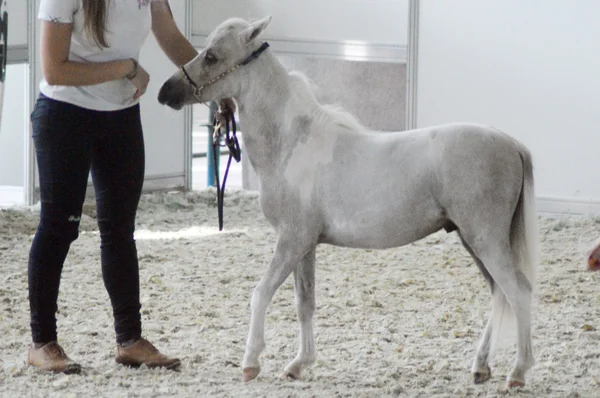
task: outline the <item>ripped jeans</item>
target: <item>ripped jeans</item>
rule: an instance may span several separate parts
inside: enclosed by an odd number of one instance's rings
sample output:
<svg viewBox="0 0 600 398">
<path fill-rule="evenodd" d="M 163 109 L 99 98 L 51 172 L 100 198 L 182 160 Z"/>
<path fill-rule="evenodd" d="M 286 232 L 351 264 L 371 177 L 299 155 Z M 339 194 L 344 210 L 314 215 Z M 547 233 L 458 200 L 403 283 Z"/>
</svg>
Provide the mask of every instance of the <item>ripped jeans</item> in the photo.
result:
<svg viewBox="0 0 600 398">
<path fill-rule="evenodd" d="M 112 304 L 117 343 L 141 337 L 139 273 L 137 253 L 134 237 L 135 219 L 142 188 L 145 164 L 144 145 L 139 105 L 116 111 L 94 111 L 40 95 L 31 115 L 36 156 L 39 174 L 41 207 L 40 220 L 30 251 L 28 267 L 28 280 L 32 338 L 37 344 L 57 340 L 56 322 L 57 302 L 62 268 L 71 244 L 77 237 L 90 171 L 92 176 L 96 197 L 97 220 L 100 233 L 100 249 L 103 280 Z"/>
</svg>

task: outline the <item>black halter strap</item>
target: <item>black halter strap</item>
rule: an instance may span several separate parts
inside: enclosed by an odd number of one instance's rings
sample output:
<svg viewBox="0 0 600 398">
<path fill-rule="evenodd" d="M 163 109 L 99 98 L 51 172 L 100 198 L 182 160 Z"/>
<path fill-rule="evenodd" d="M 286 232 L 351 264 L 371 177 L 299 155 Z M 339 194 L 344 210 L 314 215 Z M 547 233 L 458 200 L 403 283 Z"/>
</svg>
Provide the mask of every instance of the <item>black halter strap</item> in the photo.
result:
<svg viewBox="0 0 600 398">
<path fill-rule="evenodd" d="M 190 76 L 183 65 L 181 65 L 180 68 L 182 72 L 183 72 L 186 79 L 193 87 L 196 90 L 200 89 Z"/>
<path fill-rule="evenodd" d="M 225 130 L 224 145 L 221 144 L 221 127 L 218 127 L 215 133 L 216 138 L 214 139 L 212 144 L 213 150 L 213 158 L 217 191 L 217 202 L 219 227 L 219 231 L 222 231 L 223 227 L 224 192 L 227 178 L 231 163 L 232 158 L 239 162 L 241 159 L 241 150 L 238 139 L 236 134 L 237 130 L 235 118 L 233 114 L 231 114 L 231 130 L 229 119 L 225 125 Z M 222 146 L 227 146 L 229 150 L 229 155 L 227 164 L 223 179 L 222 185 L 220 184 L 219 177 L 219 171 L 216 166 L 218 157 L 219 147 Z M 218 122 L 216 117 L 212 125 L 216 127 Z"/>
<path fill-rule="evenodd" d="M 263 42 L 263 43 L 258 49 L 254 51 L 243 61 L 238 65 L 240 66 L 245 65 L 247 64 L 258 57 L 262 52 L 266 50 L 269 46 L 268 42 Z"/>
</svg>

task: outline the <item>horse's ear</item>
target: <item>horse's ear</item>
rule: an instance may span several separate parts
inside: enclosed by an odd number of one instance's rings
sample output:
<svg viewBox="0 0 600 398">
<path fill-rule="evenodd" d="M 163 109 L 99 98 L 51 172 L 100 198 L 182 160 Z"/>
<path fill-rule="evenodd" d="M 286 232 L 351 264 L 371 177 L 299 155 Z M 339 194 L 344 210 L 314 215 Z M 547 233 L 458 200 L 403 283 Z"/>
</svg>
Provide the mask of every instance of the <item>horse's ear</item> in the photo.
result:
<svg viewBox="0 0 600 398">
<path fill-rule="evenodd" d="M 254 39 L 262 33 L 266 28 L 269 24 L 273 16 L 268 16 L 260 20 L 251 23 L 251 26 L 247 28 L 240 32 L 240 36 L 244 43 L 248 43 Z"/>
</svg>

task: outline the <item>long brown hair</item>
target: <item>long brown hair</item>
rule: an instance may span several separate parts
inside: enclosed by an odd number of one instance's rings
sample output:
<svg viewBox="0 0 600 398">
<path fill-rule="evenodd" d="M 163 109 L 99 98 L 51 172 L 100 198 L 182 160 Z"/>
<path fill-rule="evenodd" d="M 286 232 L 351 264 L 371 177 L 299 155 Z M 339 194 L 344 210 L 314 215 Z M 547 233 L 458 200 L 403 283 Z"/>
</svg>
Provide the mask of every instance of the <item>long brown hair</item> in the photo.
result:
<svg viewBox="0 0 600 398">
<path fill-rule="evenodd" d="M 99 47 L 109 47 L 105 37 L 107 14 L 107 0 L 82 0 L 84 15 L 84 29 L 88 37 L 92 39 Z"/>
</svg>

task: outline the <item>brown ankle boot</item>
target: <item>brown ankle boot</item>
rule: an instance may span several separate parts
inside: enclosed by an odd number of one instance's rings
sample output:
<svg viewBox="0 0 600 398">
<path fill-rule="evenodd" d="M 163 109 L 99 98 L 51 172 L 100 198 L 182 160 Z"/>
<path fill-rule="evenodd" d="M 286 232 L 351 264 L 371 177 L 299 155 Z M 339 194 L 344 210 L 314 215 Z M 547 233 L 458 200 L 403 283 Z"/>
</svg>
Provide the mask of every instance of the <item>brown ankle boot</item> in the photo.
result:
<svg viewBox="0 0 600 398">
<path fill-rule="evenodd" d="M 138 367 L 144 364 L 149 368 L 164 367 L 168 369 L 177 369 L 181 363 L 178 358 L 170 358 L 160 353 L 150 342 L 143 338 L 140 338 L 132 344 L 126 347 L 125 347 L 117 343 L 116 362 L 127 366 Z"/>
<path fill-rule="evenodd" d="M 81 372 L 81 366 L 69 358 L 59 344 L 55 341 L 36 348 L 35 344 L 32 343 L 29 349 L 27 361 L 28 365 L 33 366 L 45 371 L 59 373 L 64 373 L 69 374 Z"/>
</svg>

